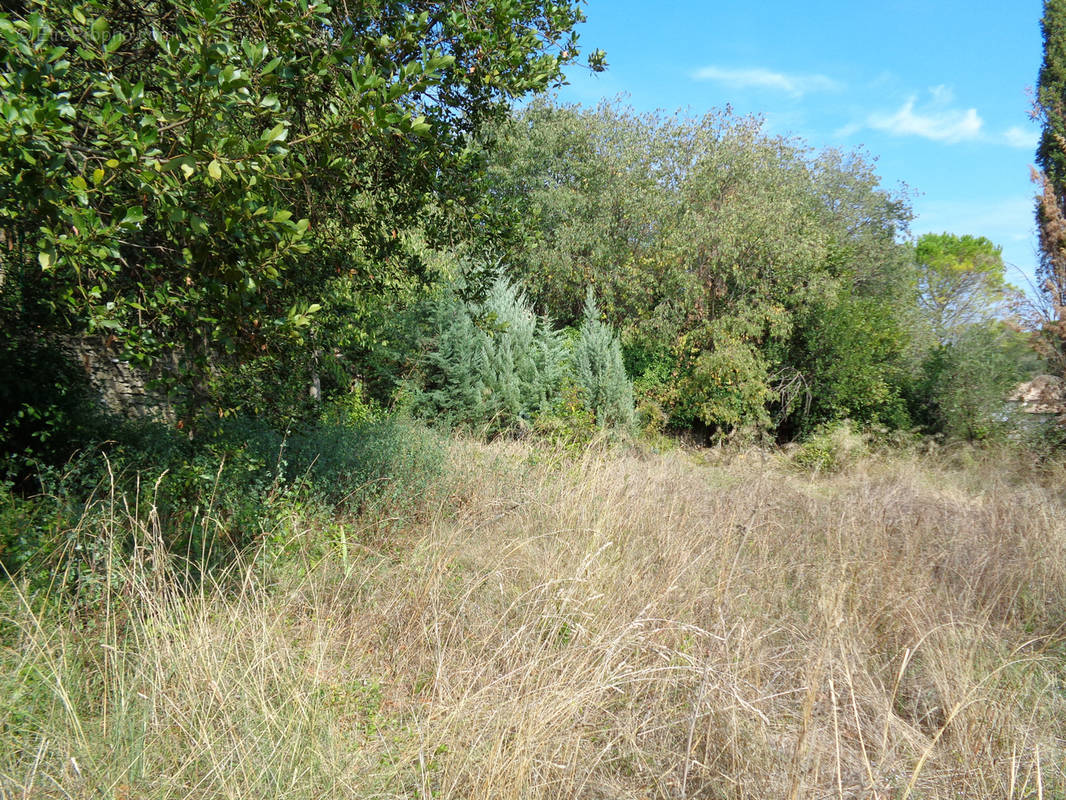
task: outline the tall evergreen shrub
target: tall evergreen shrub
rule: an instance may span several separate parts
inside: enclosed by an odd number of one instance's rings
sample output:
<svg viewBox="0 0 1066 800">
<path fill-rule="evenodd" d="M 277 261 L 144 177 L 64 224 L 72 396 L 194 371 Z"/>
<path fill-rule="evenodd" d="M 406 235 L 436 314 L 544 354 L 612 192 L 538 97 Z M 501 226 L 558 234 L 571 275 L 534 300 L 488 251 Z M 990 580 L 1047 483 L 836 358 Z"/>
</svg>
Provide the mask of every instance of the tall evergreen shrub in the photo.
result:
<svg viewBox="0 0 1066 800">
<path fill-rule="evenodd" d="M 521 291 L 501 277 L 495 282 L 482 303 L 463 302 L 455 297 L 444 298 L 435 309 L 435 341 L 424 359 L 420 385 L 415 391 L 414 408 L 424 415 L 437 417 L 454 426 L 475 428 L 490 433 L 526 428 L 557 392 L 565 372 L 565 346 L 559 333 L 553 331 L 549 321 L 535 315 Z"/>
<path fill-rule="evenodd" d="M 625 371 L 620 344 L 612 328 L 600 319 L 600 313 L 591 287 L 587 290 L 580 334 L 575 346 L 574 357 L 574 368 L 576 382 L 583 392 L 590 410 L 595 414 L 598 424 L 602 427 L 629 427 L 634 421 L 633 386 Z"/>
</svg>

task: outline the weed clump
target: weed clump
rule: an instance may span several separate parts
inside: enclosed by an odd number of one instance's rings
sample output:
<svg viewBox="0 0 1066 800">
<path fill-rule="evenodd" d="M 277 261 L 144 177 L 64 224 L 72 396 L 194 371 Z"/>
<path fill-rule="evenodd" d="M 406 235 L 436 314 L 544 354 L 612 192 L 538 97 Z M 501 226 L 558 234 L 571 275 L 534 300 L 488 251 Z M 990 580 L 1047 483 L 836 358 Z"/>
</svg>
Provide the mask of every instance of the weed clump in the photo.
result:
<svg viewBox="0 0 1066 800">
<path fill-rule="evenodd" d="M 856 429 L 850 422 L 846 421 L 823 426 L 807 437 L 792 454 L 792 462 L 801 469 L 819 473 L 834 473 L 839 472 L 869 452 L 867 437 Z"/>
</svg>

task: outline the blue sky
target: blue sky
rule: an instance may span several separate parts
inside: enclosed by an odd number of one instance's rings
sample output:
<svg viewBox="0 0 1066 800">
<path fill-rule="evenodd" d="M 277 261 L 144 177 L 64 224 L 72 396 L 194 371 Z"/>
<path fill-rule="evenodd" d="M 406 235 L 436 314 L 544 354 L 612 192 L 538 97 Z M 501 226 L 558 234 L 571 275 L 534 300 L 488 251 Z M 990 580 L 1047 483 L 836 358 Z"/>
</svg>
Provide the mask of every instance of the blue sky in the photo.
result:
<svg viewBox="0 0 1066 800">
<path fill-rule="evenodd" d="M 730 104 L 737 113 L 762 115 L 768 133 L 800 137 L 815 148 L 861 149 L 873 158 L 886 188 L 907 184 L 916 216 L 911 231 L 984 235 L 1003 247 L 1004 259 L 1031 277 L 1037 260 L 1033 216 L 1034 187 L 1029 178 L 1039 126 L 1029 119 L 1031 96 L 1042 56 L 1040 30 L 1041 0 L 898 0 L 848 1 L 736 0 L 589 0 L 585 8 L 588 23 L 579 28 L 583 49 L 605 48 L 610 69 L 601 75 L 573 68 L 559 99 L 588 105 L 619 96 L 640 111 L 685 109 L 695 114 Z M 1008 271 L 1009 280 L 1024 287 L 1025 277 Z"/>
</svg>

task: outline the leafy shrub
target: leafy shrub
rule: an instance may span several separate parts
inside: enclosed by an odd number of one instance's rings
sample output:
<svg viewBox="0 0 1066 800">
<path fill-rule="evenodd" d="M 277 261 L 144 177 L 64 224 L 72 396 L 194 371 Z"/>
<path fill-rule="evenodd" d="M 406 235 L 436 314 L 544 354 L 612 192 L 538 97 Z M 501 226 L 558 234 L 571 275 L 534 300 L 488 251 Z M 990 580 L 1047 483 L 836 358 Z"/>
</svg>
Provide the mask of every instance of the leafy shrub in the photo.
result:
<svg viewBox="0 0 1066 800">
<path fill-rule="evenodd" d="M 1022 335 L 997 321 L 970 325 L 962 329 L 955 340 L 938 346 L 929 352 L 921 366 L 920 374 L 911 389 L 912 413 L 927 432 L 970 441 L 1002 438 L 1018 427 L 1014 418 L 1017 414 L 1006 402 L 1007 395 L 1016 384 L 1030 376 L 1037 366 L 1034 356 Z"/>
<path fill-rule="evenodd" d="M 59 531 L 75 523 L 77 518 L 54 497 L 44 496 L 23 497 L 11 491 L 10 485 L 0 486 L 0 567 L 5 574 L 12 575 L 22 572 L 39 553 L 51 547 Z"/>
<path fill-rule="evenodd" d="M 578 451 L 583 450 L 595 437 L 599 429 L 596 417 L 588 406 L 584 392 L 572 379 L 568 379 L 550 404 L 537 417 L 534 423 L 534 431 L 538 437 L 554 445 Z"/>
<path fill-rule="evenodd" d="M 681 407 L 688 406 L 693 409 L 692 428 L 700 428 L 699 423 L 712 422 L 719 434 L 728 434 L 735 430 L 762 430 L 769 426 L 770 420 L 767 408 L 773 397 L 766 360 L 756 347 L 738 338 L 727 335 L 716 341 L 713 349 L 703 351 L 693 360 L 680 384 Z"/>
<path fill-rule="evenodd" d="M 0 564 L 8 573 L 22 572 L 34 585 L 47 584 L 56 576 L 79 595 L 100 573 L 107 555 L 132 553 L 136 537 L 147 532 L 173 554 L 185 559 L 190 579 L 232 561 L 238 554 L 261 544 L 295 505 L 360 513 L 372 507 L 389 507 L 388 516 L 404 518 L 440 473 L 445 448 L 442 441 L 420 425 L 397 417 L 357 424 L 333 420 L 282 431 L 257 418 L 238 416 L 219 420 L 194 441 L 161 424 L 130 425 L 118 432 L 123 440 L 85 453 L 64 470 L 49 470 L 41 479 L 48 492 L 26 498 L 0 491 Z"/>
<path fill-rule="evenodd" d="M 896 428 L 906 428 L 909 421 L 901 394 L 903 356 L 908 342 L 908 334 L 901 324 L 898 311 L 879 299 L 856 296 L 843 292 L 831 302 L 819 304 L 800 319 L 793 337 L 791 359 L 806 385 L 803 401 L 782 409 L 786 424 L 783 432 L 811 432 L 819 425 L 847 419 L 863 424 L 883 424 Z"/>
<path fill-rule="evenodd" d="M 671 421 L 667 409 L 671 406 L 673 393 L 672 374 L 678 362 L 666 347 L 651 347 L 647 338 L 629 334 L 623 344 L 623 354 L 628 373 L 634 376 L 633 385 L 636 402 L 636 421 L 643 436 L 654 438 L 661 436 Z"/>
<path fill-rule="evenodd" d="M 339 505 L 355 512 L 372 502 L 387 501 L 393 505 L 422 496 L 441 472 L 445 449 L 444 440 L 428 431 L 418 423 L 398 415 L 378 420 L 346 425 L 323 423 L 292 434 L 289 440 L 285 466 L 285 477 L 290 484 L 305 477 L 313 494 L 331 505 Z"/>
<path fill-rule="evenodd" d="M 242 549 L 258 541 L 277 502 L 310 502 L 357 513 L 373 502 L 398 502 L 422 495 L 439 472 L 444 452 L 440 441 L 415 424 L 396 418 L 354 424 L 343 421 L 325 421 L 281 431 L 256 418 L 236 417 L 220 421 L 216 428 L 160 480 L 157 504 L 175 538 L 170 544 L 194 554 L 211 545 L 194 535 L 203 528 L 194 524 L 209 506 L 212 519 L 223 523 L 229 548 Z M 138 454 L 136 467 L 161 475 L 160 464 L 145 465 Z"/>
<path fill-rule="evenodd" d="M 175 6 L 142 0 L 114 3 L 33 0 L 0 5 L 0 230 L 4 231 L 0 260 L 4 294 L 23 293 L 46 330 L 86 329 L 104 333 L 136 361 L 153 362 L 176 346 L 184 355 L 181 372 L 164 376 L 217 406 L 236 401 L 284 408 L 302 399 L 285 384 L 267 396 L 250 389 L 287 365 L 276 352 L 307 334 L 333 284 L 346 282 L 355 292 L 385 294 L 425 276 L 403 251 L 401 231 L 417 221 L 429 239 L 447 240 L 479 193 L 468 142 L 521 96 L 547 87 L 578 54 L 573 28 L 583 18 L 578 0 L 471 6 L 456 15 L 389 3 L 358 4 L 357 11 L 309 0 L 200 0 Z M 297 177 L 314 191 L 291 191 Z M 316 347 L 297 352 L 317 362 Z M 602 68 L 602 55 L 593 54 L 592 66 Z M 224 395 L 211 394 L 218 377 Z"/>
<path fill-rule="evenodd" d="M 349 391 L 333 399 L 324 410 L 321 416 L 323 422 L 346 425 L 359 425 L 381 420 L 383 416 L 383 410 L 372 398 L 368 397 L 366 390 L 361 382 L 354 383 Z"/>
<path fill-rule="evenodd" d="M 637 113 L 608 103 L 591 110 L 543 101 L 528 104 L 501 133 L 499 149 L 490 157 L 489 198 L 523 229 L 509 257 L 514 274 L 526 280 L 535 304 L 565 324 L 579 324 L 584 287 L 593 284 L 606 319 L 625 327 L 626 362 L 639 400 L 652 400 L 667 413 L 672 430 L 689 430 L 704 439 L 731 438 L 734 428 L 773 432 L 787 438 L 827 420 L 848 417 L 890 423 L 900 406 L 894 381 L 899 346 L 906 343 L 897 321 L 911 305 L 912 258 L 900 235 L 911 216 L 906 199 L 881 189 L 875 171 L 861 156 L 830 151 L 816 155 L 796 141 L 767 135 L 758 119 L 715 113 L 700 119 Z M 796 387 L 814 387 L 816 404 L 805 402 L 808 392 L 781 394 Z M 647 381 L 651 367 L 665 355 L 671 363 Z M 792 380 L 817 373 L 805 386 Z M 862 336 L 850 350 L 852 328 Z"/>
<path fill-rule="evenodd" d="M 641 434 L 647 439 L 657 439 L 662 437 L 668 421 L 668 416 L 660 404 L 653 399 L 647 398 L 640 402 L 636 409 L 635 416 Z"/>
</svg>

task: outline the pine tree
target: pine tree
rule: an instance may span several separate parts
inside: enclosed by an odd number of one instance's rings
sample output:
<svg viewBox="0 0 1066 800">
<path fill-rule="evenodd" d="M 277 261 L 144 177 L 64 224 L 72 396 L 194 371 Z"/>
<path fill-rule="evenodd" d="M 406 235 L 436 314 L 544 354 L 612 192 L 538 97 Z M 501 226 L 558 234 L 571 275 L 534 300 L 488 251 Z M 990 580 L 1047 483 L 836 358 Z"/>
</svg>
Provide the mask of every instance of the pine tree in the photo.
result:
<svg viewBox="0 0 1066 800">
<path fill-rule="evenodd" d="M 1066 0 L 1045 0 L 1042 25 L 1044 58 L 1038 77 L 1036 113 L 1042 124 L 1042 132 L 1036 155 L 1038 170 L 1034 177 L 1042 189 L 1037 199 L 1036 215 L 1041 253 L 1037 275 L 1039 288 L 1045 301 L 1040 342 L 1045 355 L 1060 374 L 1066 374 Z"/>
<path fill-rule="evenodd" d="M 580 335 L 575 347 L 574 360 L 575 378 L 584 393 L 590 410 L 596 415 L 597 423 L 602 427 L 629 427 L 634 420 L 633 388 L 624 368 L 620 344 L 613 330 L 600 320 L 600 313 L 591 287 L 587 290 Z"/>
</svg>

